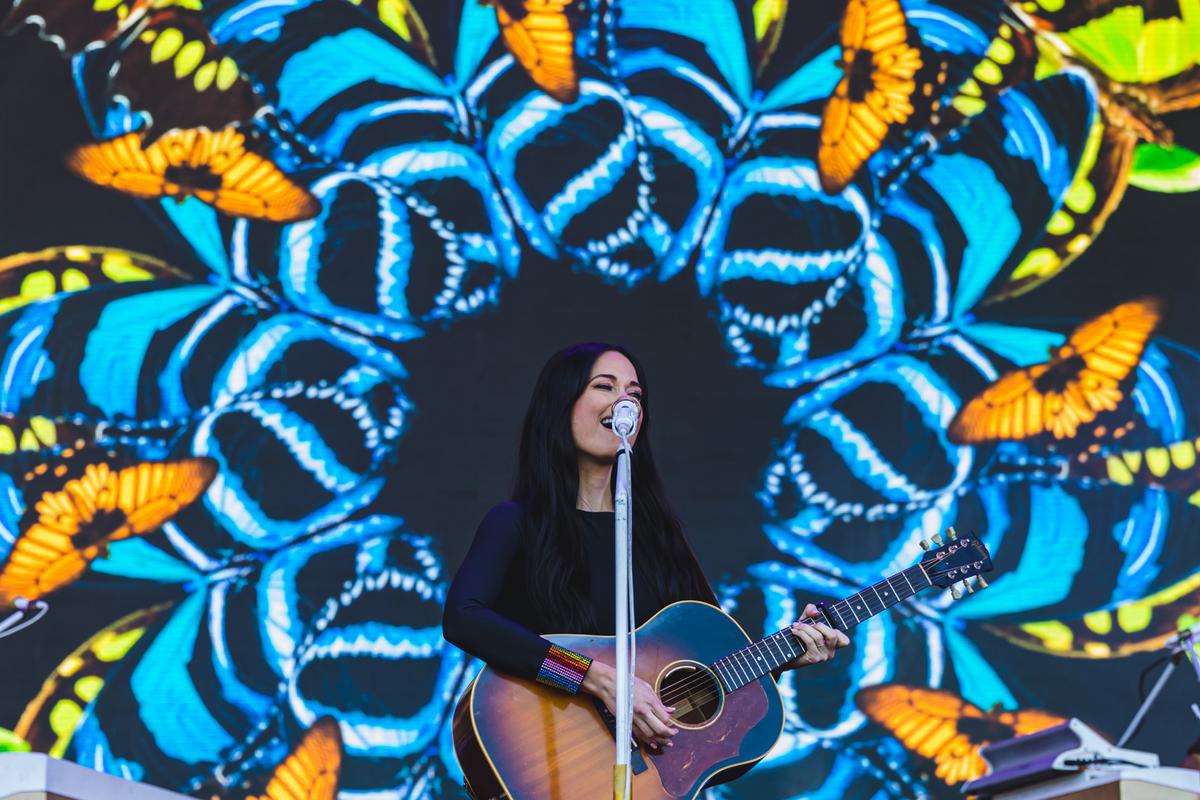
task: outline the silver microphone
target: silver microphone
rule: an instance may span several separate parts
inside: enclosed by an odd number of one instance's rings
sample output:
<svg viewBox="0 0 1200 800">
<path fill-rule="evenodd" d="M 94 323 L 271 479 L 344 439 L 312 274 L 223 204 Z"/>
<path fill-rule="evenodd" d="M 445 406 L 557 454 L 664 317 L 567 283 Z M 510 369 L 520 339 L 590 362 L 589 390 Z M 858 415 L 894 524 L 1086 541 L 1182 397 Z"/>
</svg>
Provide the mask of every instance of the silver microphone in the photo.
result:
<svg viewBox="0 0 1200 800">
<path fill-rule="evenodd" d="M 640 411 L 637 403 L 628 399 L 623 399 L 614 404 L 612 418 L 612 429 L 619 437 L 626 437 L 632 435 L 638 424 Z"/>
</svg>

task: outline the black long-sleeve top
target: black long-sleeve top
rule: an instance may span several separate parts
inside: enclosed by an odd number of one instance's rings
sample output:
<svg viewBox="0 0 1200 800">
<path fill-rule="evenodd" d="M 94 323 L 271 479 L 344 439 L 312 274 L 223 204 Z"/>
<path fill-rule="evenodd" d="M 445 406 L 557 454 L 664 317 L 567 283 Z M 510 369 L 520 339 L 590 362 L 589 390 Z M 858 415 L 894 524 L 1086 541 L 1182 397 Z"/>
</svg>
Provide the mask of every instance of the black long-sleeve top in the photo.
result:
<svg viewBox="0 0 1200 800">
<path fill-rule="evenodd" d="M 613 512 L 577 512 L 585 535 L 587 571 L 596 630 L 567 631 L 552 629 L 545 609 L 539 607 L 529 593 L 524 513 L 521 505 L 510 502 L 493 507 L 480 524 L 473 542 L 450 587 L 445 606 L 443 624 L 445 638 L 468 653 L 485 661 L 488 665 L 516 676 L 535 679 L 552 643 L 537 633 L 587 633 L 610 635 L 615 633 L 615 553 Z M 634 573 L 635 611 L 639 626 L 666 605 L 650 576 L 654 567 L 635 560 Z"/>
</svg>

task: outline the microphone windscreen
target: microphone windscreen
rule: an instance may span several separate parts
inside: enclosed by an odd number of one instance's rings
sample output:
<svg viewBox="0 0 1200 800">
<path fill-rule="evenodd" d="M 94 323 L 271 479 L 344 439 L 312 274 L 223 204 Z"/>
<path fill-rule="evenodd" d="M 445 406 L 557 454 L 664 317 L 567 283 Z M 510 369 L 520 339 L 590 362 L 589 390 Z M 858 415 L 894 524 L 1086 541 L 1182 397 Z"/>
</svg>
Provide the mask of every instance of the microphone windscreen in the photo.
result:
<svg viewBox="0 0 1200 800">
<path fill-rule="evenodd" d="M 636 403 L 627 399 L 622 399 L 616 403 L 613 409 L 612 428 L 617 434 L 626 436 L 631 435 L 638 425 L 639 409 Z"/>
</svg>

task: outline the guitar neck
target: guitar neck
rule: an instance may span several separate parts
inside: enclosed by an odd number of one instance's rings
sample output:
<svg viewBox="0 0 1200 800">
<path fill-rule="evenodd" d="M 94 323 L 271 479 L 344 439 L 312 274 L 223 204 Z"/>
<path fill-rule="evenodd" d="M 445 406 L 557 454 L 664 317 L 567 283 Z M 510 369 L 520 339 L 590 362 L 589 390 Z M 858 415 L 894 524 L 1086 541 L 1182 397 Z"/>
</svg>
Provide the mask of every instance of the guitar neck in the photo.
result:
<svg viewBox="0 0 1200 800">
<path fill-rule="evenodd" d="M 823 617 L 815 620 L 842 631 L 848 631 L 863 621 L 878 614 L 932 584 L 922 566 L 918 564 L 895 574 L 880 582 L 844 599 L 831 604 L 821 603 L 818 607 Z M 758 679 L 793 660 L 805 652 L 805 645 L 793 635 L 789 626 L 715 662 L 711 667 L 728 691 L 733 691 Z"/>
</svg>

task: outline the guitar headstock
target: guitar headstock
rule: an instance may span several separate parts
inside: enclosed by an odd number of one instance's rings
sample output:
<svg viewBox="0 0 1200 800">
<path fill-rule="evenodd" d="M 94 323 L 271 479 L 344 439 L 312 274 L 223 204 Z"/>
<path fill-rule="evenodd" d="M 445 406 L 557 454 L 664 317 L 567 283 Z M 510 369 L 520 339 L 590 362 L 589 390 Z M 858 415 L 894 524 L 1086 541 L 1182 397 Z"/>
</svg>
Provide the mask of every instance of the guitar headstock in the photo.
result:
<svg viewBox="0 0 1200 800">
<path fill-rule="evenodd" d="M 942 588 L 950 588 L 955 600 L 966 594 L 988 586 L 982 575 L 993 570 L 992 562 L 987 548 L 977 536 L 971 535 L 959 537 L 951 526 L 946 533 L 947 542 L 935 534 L 932 542 L 921 541 L 922 547 L 928 551 L 921 560 L 921 564 L 931 583 Z M 966 579 L 977 577 L 974 586 Z M 962 590 L 955 584 L 962 582 Z"/>
</svg>

